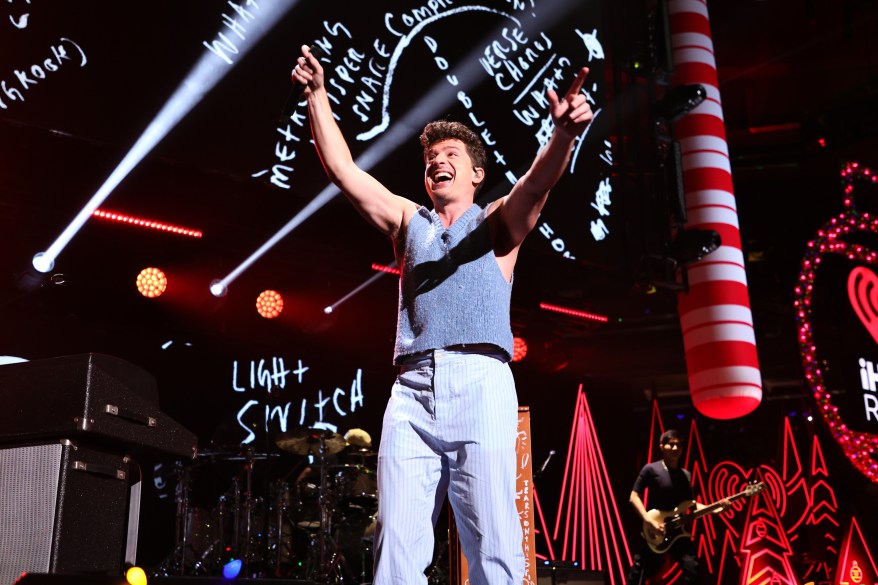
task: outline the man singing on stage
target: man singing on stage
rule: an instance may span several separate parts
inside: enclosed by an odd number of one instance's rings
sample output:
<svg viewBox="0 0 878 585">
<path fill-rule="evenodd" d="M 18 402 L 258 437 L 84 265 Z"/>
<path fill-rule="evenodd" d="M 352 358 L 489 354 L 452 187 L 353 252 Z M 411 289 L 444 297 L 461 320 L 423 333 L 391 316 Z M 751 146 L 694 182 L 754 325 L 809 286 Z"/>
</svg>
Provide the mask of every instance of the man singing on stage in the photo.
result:
<svg viewBox="0 0 878 585">
<path fill-rule="evenodd" d="M 567 166 L 574 142 L 589 125 L 593 115 L 581 89 L 588 70 L 580 69 L 565 96 L 546 91 L 554 131 L 529 168 L 506 195 L 482 207 L 473 201 L 486 178 L 486 148 L 470 128 L 454 121 L 429 122 L 420 137 L 424 160 L 424 186 L 434 206 L 432 210 L 394 193 L 357 166 L 332 113 L 326 90 L 323 67 L 305 46 L 291 77 L 304 86 L 313 138 L 327 175 L 371 225 L 390 238 L 401 272 L 394 363 L 400 369 L 385 411 L 378 461 L 379 504 L 375 537 L 375 585 L 426 585 L 425 570 L 433 559 L 434 527 L 446 493 L 453 510 L 472 585 L 521 585 L 523 577 L 522 533 L 515 502 L 517 413 L 517 396 L 509 365 L 513 348 L 510 314 L 513 271 L 521 244 L 534 227 L 549 193 Z"/>
</svg>

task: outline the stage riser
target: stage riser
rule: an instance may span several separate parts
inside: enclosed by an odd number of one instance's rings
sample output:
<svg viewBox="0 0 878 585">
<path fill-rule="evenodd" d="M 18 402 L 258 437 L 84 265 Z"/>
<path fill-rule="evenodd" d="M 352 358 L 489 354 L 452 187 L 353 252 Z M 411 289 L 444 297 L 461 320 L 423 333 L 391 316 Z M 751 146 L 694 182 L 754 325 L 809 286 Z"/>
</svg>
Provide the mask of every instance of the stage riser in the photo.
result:
<svg viewBox="0 0 878 585">
<path fill-rule="evenodd" d="M 563 567 L 537 567 L 537 585 L 606 585 L 606 580 L 605 573 L 598 571 L 586 571 Z"/>
<path fill-rule="evenodd" d="M 243 579 L 239 578 L 232 581 L 219 577 L 150 577 L 148 581 L 149 585 L 228 585 L 232 583 L 239 585 L 317 585 L 314 581 L 282 579 L 278 578 Z M 29 574 L 20 578 L 14 585 L 128 585 L 124 577 L 112 577 L 105 575 L 48 574 Z"/>
</svg>

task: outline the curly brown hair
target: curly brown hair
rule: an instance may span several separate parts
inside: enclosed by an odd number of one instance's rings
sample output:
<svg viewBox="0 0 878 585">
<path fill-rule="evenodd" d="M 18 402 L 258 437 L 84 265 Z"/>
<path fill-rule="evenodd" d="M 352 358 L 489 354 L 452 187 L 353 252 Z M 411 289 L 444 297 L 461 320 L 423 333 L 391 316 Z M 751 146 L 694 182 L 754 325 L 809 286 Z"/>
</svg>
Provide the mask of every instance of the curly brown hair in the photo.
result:
<svg viewBox="0 0 878 585">
<path fill-rule="evenodd" d="M 486 150 L 481 139 L 473 130 L 463 123 L 452 121 L 441 120 L 427 123 L 419 139 L 425 156 L 432 145 L 443 140 L 454 139 L 460 140 L 465 146 L 468 154 L 472 161 L 474 167 L 485 168 L 487 160 Z"/>
</svg>

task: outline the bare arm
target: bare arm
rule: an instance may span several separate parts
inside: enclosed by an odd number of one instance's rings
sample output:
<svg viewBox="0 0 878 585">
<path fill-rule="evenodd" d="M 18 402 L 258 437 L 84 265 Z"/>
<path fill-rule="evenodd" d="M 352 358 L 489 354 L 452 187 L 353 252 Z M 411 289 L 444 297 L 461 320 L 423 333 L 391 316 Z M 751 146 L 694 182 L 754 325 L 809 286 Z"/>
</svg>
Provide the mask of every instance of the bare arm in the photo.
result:
<svg viewBox="0 0 878 585">
<path fill-rule="evenodd" d="M 496 225 L 495 249 L 499 256 L 515 251 L 535 225 L 552 187 L 557 183 L 567 166 L 575 139 L 585 131 L 593 116 L 589 105 L 580 90 L 588 73 L 588 68 L 583 67 L 562 99 L 552 89 L 547 92 L 551 114 L 555 127 L 549 141 L 538 154 L 526 174 L 520 178 L 509 194 L 496 203 L 492 213 L 499 212 L 499 221 Z"/>
<path fill-rule="evenodd" d="M 307 46 L 302 46 L 302 55 L 292 73 L 293 82 L 306 85 L 304 93 L 308 104 L 312 134 L 317 150 L 329 179 L 341 190 L 354 206 L 369 222 L 391 238 L 396 239 L 410 216 L 417 208 L 416 203 L 392 193 L 381 183 L 368 173 L 359 168 L 354 161 L 350 150 L 334 118 L 324 84 L 324 72 L 319 62 L 310 52 Z"/>
</svg>

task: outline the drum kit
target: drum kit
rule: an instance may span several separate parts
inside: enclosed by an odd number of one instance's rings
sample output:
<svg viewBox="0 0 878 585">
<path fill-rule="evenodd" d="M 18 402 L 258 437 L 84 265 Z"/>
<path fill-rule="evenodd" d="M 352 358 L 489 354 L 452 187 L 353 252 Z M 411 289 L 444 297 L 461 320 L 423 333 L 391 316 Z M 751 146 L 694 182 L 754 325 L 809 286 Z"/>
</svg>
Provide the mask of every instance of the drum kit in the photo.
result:
<svg viewBox="0 0 878 585">
<path fill-rule="evenodd" d="M 372 545 L 377 509 L 377 454 L 366 448 L 355 448 L 337 433 L 317 428 L 302 428 L 279 435 L 274 443 L 282 453 L 256 453 L 252 449 L 201 452 L 193 463 L 177 462 L 175 472 L 177 478 L 175 548 L 156 571 L 155 575 L 227 576 L 228 567 L 237 560 L 241 576 L 301 579 L 321 583 L 360 584 L 372 582 Z M 284 454 L 303 456 L 299 463 L 285 470 L 281 459 Z"/>
</svg>

